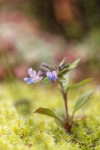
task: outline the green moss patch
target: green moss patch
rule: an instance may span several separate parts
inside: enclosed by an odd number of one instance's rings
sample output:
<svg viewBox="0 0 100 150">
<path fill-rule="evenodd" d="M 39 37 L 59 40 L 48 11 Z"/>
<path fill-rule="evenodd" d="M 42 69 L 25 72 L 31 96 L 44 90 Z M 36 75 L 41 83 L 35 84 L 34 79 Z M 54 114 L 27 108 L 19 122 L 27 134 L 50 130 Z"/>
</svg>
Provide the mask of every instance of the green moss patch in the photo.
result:
<svg viewBox="0 0 100 150">
<path fill-rule="evenodd" d="M 0 87 L 0 150 L 26 150 L 30 149 L 31 150 L 64 150 L 99 150 L 100 148 L 100 101 L 99 90 L 95 92 L 95 97 L 94 95 L 93 99 L 87 108 L 86 107 L 85 114 L 89 116 L 84 120 L 83 121 L 79 121 L 77 126 L 73 126 L 72 133 L 71 135 L 68 135 L 61 125 L 52 118 L 46 116 L 35 114 L 33 114 L 33 111 L 37 108 L 41 106 L 42 107 L 46 107 L 56 111 L 54 112 L 60 116 L 62 116 L 64 111 L 63 101 L 61 96 L 59 92 L 53 87 L 44 86 L 38 87 L 33 85 L 33 86 L 26 85 L 22 83 L 15 83 L 13 84 L 1 84 Z M 75 102 L 75 98 L 77 97 L 76 91 L 74 91 L 69 94 L 69 100 L 70 114 L 72 111 L 72 109 Z M 80 111 L 79 113 L 80 115 L 84 112 Z M 81 92 L 83 91 L 79 91 L 77 92 Z M 88 88 L 84 89 L 85 90 Z"/>
</svg>

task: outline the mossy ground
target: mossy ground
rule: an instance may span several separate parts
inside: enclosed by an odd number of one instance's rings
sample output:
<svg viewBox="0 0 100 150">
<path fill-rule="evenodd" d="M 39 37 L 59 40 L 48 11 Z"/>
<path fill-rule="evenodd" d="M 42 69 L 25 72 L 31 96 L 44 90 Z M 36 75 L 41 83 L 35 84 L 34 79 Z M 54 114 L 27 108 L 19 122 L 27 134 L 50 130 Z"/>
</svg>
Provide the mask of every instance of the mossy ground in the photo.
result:
<svg viewBox="0 0 100 150">
<path fill-rule="evenodd" d="M 33 114 L 33 111 L 40 106 L 49 108 L 53 110 L 61 117 L 64 112 L 64 108 L 62 98 L 58 90 L 54 87 L 46 85 L 47 86 L 35 86 L 27 85 L 23 83 L 14 82 L 13 84 L 2 83 L 0 86 L 0 150 L 29 150 L 27 149 L 34 150 L 89 150 L 100 150 L 100 101 L 99 90 L 96 90 L 95 95 L 93 99 L 89 105 L 85 110 L 85 113 L 89 116 L 83 121 L 79 121 L 79 125 L 77 126 L 73 126 L 72 133 L 72 135 L 68 135 L 58 122 L 57 122 L 52 118 L 45 116 L 37 114 Z M 70 112 L 71 114 L 72 110 L 75 100 L 78 96 L 78 95 L 74 89 L 69 95 L 69 104 Z M 91 87 L 85 87 L 84 90 L 78 90 L 79 94 L 80 93 L 86 90 Z M 77 112 L 82 114 L 82 111 Z"/>
</svg>

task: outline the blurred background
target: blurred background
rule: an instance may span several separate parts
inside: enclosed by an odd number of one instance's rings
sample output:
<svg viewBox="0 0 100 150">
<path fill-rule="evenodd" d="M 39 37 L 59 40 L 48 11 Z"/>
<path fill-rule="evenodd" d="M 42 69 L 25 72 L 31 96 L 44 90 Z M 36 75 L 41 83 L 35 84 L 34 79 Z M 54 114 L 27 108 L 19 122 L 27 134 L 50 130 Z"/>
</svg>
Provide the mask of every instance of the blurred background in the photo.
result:
<svg viewBox="0 0 100 150">
<path fill-rule="evenodd" d="M 95 78 L 95 81 L 98 83 L 100 80 L 100 0 L 93 0 L 89 1 L 85 0 L 0 0 L 0 82 L 5 81 L 11 81 L 12 79 L 16 79 L 22 81 L 27 74 L 27 68 L 31 67 L 36 68 L 39 63 L 44 62 L 50 63 L 53 62 L 59 62 L 65 56 L 70 62 L 74 60 L 79 57 L 81 58 L 81 62 L 79 68 L 78 66 L 77 72 L 73 72 L 73 77 L 75 81 L 79 81 L 81 79 L 89 77 Z"/>
</svg>

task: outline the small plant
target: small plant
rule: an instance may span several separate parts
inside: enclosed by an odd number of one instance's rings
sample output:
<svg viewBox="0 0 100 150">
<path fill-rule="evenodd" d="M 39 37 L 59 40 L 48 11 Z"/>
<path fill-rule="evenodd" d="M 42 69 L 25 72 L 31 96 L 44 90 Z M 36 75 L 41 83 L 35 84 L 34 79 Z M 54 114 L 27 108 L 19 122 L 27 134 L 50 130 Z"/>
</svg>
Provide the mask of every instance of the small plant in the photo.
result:
<svg viewBox="0 0 100 150">
<path fill-rule="evenodd" d="M 92 79 L 93 78 L 86 79 L 78 83 L 74 84 L 70 84 L 68 81 L 68 76 L 66 76 L 68 72 L 75 68 L 78 64 L 80 60 L 79 58 L 77 59 L 73 62 L 72 63 L 68 62 L 66 58 L 64 58 L 58 65 L 50 66 L 44 63 L 41 64 L 39 68 L 39 72 L 38 73 L 34 70 L 31 68 L 28 69 L 28 73 L 30 77 L 25 77 L 24 80 L 25 81 L 29 84 L 35 83 L 40 81 L 45 84 L 49 83 L 50 82 L 54 83 L 58 83 L 63 99 L 65 108 L 65 115 L 64 119 L 60 119 L 53 111 L 47 108 L 45 108 L 39 107 L 34 113 L 44 114 L 52 117 L 56 119 L 61 123 L 68 133 L 71 133 L 71 131 L 73 124 L 76 124 L 74 120 L 75 116 L 75 114 L 81 107 L 87 103 L 91 96 L 92 96 L 93 92 L 92 90 L 85 93 L 80 96 L 76 102 L 76 103 L 73 110 L 72 115 L 69 115 L 68 102 L 67 95 L 68 97 L 68 92 L 72 89 L 82 86 L 87 83 L 89 83 Z M 81 119 L 85 118 L 83 117 L 85 116 L 81 116 Z"/>
</svg>

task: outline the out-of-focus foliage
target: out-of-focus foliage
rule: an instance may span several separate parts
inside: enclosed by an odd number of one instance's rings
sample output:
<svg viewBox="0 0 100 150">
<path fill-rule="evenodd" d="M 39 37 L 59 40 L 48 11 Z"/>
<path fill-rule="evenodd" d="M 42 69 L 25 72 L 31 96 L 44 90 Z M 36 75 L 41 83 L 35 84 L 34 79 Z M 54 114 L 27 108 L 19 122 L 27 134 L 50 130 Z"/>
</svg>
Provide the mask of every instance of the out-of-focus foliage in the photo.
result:
<svg viewBox="0 0 100 150">
<path fill-rule="evenodd" d="M 2 11 L 7 10 L 13 11 L 14 12 L 16 10 L 24 12 L 25 15 L 29 15 L 29 16 L 37 18 L 38 22 L 40 20 L 42 26 L 40 26 L 45 28 L 43 29 L 48 29 L 54 32 L 59 32 L 63 34 L 67 37 L 77 38 L 79 35 L 79 37 L 85 35 L 94 27 L 99 27 L 100 23 L 100 4 L 99 0 L 94 0 L 90 1 L 84 0 L 53 0 L 55 1 L 47 0 L 28 0 L 30 1 L 24 0 L 2 0 L 0 3 L 0 7 Z"/>
<path fill-rule="evenodd" d="M 90 1 L 84 0 L 42 0 L 1 0 L 0 3 L 0 79 L 4 78 L 6 70 L 5 68 L 11 68 L 11 72 L 17 77 L 22 79 L 26 71 L 28 66 L 34 66 L 38 63 L 42 61 L 50 62 L 50 60 L 59 61 L 65 56 L 70 60 L 76 59 L 78 57 L 82 57 L 83 62 L 80 73 L 79 72 L 80 78 L 84 73 L 84 69 L 87 74 L 86 67 L 90 74 L 93 72 L 93 77 L 97 77 L 99 73 L 98 72 L 100 64 L 98 60 L 100 58 L 99 54 L 99 50 L 100 22 L 100 4 L 99 0 L 94 0 Z M 4 55 L 8 58 L 6 62 L 2 61 L 2 56 L 4 59 Z M 6 65 L 9 64 L 9 67 Z M 3 56 L 2 54 L 3 51 Z M 5 54 L 4 53 L 5 50 Z"/>
</svg>

